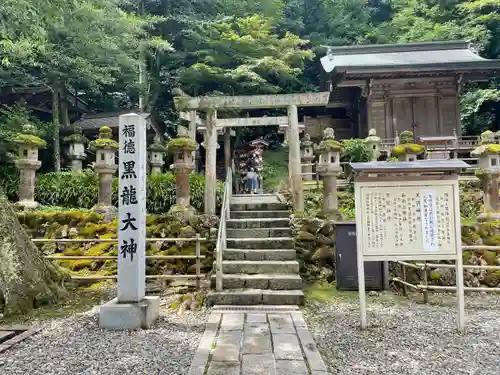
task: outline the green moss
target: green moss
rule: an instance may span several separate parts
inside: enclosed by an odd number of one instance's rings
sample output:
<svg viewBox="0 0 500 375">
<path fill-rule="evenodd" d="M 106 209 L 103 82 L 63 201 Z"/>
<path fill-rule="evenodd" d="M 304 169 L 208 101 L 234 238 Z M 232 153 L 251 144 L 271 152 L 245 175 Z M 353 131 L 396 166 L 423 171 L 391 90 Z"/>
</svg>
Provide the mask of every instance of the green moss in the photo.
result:
<svg viewBox="0 0 500 375">
<path fill-rule="evenodd" d="M 471 264 L 472 254 L 474 254 L 470 251 L 464 251 L 462 255 L 463 263 L 466 264 Z"/>
<path fill-rule="evenodd" d="M 63 142 L 66 143 L 80 143 L 85 144 L 89 141 L 87 137 L 85 137 L 85 135 L 79 133 L 76 133 L 72 134 L 63 138 Z"/>
<path fill-rule="evenodd" d="M 500 145 L 498 144 L 489 144 L 486 149 L 488 153 L 495 154 L 500 154 Z"/>
<path fill-rule="evenodd" d="M 111 139 L 103 138 L 99 138 L 89 143 L 89 147 L 91 150 L 102 149 L 106 149 L 115 150 L 119 149 L 119 143 Z"/>
<path fill-rule="evenodd" d="M 197 142 L 190 138 L 184 137 L 180 137 L 171 140 L 168 142 L 167 147 L 168 151 L 172 153 L 174 152 L 181 151 L 195 151 L 198 147 L 198 146 Z"/>
<path fill-rule="evenodd" d="M 166 152 L 168 151 L 167 147 L 163 144 L 159 142 L 154 142 L 148 147 L 148 151 L 153 152 Z"/>
<path fill-rule="evenodd" d="M 405 131 L 404 131 L 399 135 L 400 143 L 403 144 L 412 144 L 414 141 L 414 135 L 412 131 L 407 130 Z"/>
<path fill-rule="evenodd" d="M 410 143 L 406 143 L 408 144 L 402 144 L 398 146 L 393 147 L 391 154 L 396 157 L 408 154 L 412 154 L 419 155 L 423 154 L 425 150 L 425 147 L 421 145 Z"/>
<path fill-rule="evenodd" d="M 320 152 L 325 150 L 332 151 L 342 151 L 343 149 L 343 144 L 338 141 L 334 139 L 325 139 L 320 142 L 320 143 L 316 148 L 316 150 Z"/>
<path fill-rule="evenodd" d="M 483 281 L 483 283 L 489 286 L 493 287 L 497 286 L 500 282 L 500 270 L 487 270 L 485 274 Z"/>
<path fill-rule="evenodd" d="M 430 272 L 430 278 L 432 281 L 436 281 L 441 279 L 441 277 L 440 273 L 434 270 Z"/>
<path fill-rule="evenodd" d="M 486 262 L 489 265 L 497 265 L 497 256 L 495 252 L 486 250 L 486 251 L 483 252 L 482 257 Z"/>
<path fill-rule="evenodd" d="M 38 148 L 44 148 L 47 146 L 47 142 L 41 138 L 35 135 L 31 134 L 18 133 L 11 138 L 11 142 L 21 145 Z"/>
</svg>

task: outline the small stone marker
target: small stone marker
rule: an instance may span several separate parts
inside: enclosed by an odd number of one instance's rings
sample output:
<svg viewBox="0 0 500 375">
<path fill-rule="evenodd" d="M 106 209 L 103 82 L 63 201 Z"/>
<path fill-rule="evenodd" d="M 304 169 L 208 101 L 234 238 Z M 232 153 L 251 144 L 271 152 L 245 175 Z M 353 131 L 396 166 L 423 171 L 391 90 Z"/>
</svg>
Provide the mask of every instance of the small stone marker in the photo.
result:
<svg viewBox="0 0 500 375">
<path fill-rule="evenodd" d="M 119 194 L 118 237 L 118 297 L 109 302 L 101 307 L 99 323 L 101 328 L 118 330 L 123 329 L 149 328 L 159 315 L 159 297 L 145 297 L 146 197 L 146 174 L 147 168 L 146 125 L 144 117 L 135 114 L 120 115 L 119 124 L 120 141 L 119 166 Z"/>
</svg>

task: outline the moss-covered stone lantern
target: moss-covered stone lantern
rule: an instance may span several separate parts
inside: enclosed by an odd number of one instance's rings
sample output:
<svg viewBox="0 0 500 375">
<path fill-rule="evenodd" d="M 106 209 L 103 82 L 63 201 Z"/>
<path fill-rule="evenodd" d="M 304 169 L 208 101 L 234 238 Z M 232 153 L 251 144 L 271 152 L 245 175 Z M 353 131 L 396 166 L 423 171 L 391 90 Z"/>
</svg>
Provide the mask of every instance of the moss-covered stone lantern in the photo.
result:
<svg viewBox="0 0 500 375">
<path fill-rule="evenodd" d="M 20 173 L 19 194 L 19 199 L 18 204 L 28 208 L 34 208 L 38 207 L 38 203 L 35 200 L 35 184 L 36 170 L 40 168 L 41 163 L 38 159 L 38 150 L 46 147 L 47 143 L 36 134 L 36 129 L 30 124 L 23 125 L 23 127 L 21 132 L 13 136 L 11 140 L 14 143 L 18 146 L 18 158 L 15 163 Z"/>
<path fill-rule="evenodd" d="M 63 141 L 69 145 L 68 153 L 68 157 L 71 161 L 71 169 L 75 171 L 80 171 L 83 167 L 83 161 L 86 159 L 85 146 L 88 142 L 88 139 L 83 134 L 81 129 L 76 129 L 74 133 L 64 138 Z"/>
<path fill-rule="evenodd" d="M 480 137 L 480 144 L 471 153 L 472 156 L 478 158 L 478 168 L 475 173 L 480 180 L 482 184 L 484 196 L 484 211 L 478 216 L 478 220 L 484 221 L 489 220 L 500 220 L 500 201 L 499 197 L 500 163 L 500 145 L 495 143 L 495 133 L 488 131 L 484 131 Z"/>
<path fill-rule="evenodd" d="M 302 168 L 303 176 L 303 180 L 309 181 L 313 179 L 313 164 L 315 160 L 314 144 L 311 140 L 310 135 L 306 133 L 300 144 L 301 154 L 301 158 L 302 164 L 306 164 Z"/>
<path fill-rule="evenodd" d="M 161 174 L 164 163 L 164 155 L 167 151 L 167 147 L 162 143 L 160 137 L 155 136 L 152 144 L 148 148 L 148 161 L 150 165 L 151 169 L 151 174 L 153 175 L 157 174 Z"/>
<path fill-rule="evenodd" d="M 193 151 L 198 150 L 198 144 L 186 134 L 179 134 L 179 137 L 169 141 L 167 145 L 168 152 L 173 155 L 173 164 L 169 167 L 174 173 L 176 177 L 176 204 L 169 210 L 173 213 L 178 212 L 194 211 L 190 204 L 189 176 L 194 169 L 194 162 Z"/>
<path fill-rule="evenodd" d="M 370 128 L 368 137 L 365 140 L 366 149 L 367 149 L 371 156 L 371 161 L 377 161 L 381 154 L 381 145 L 382 141 L 380 137 L 378 137 L 376 133 L 376 129 L 371 129 Z"/>
<path fill-rule="evenodd" d="M 112 203 L 112 188 L 113 176 L 118 168 L 115 157 L 119 146 L 118 142 L 112 139 L 112 129 L 106 126 L 102 126 L 99 131 L 99 138 L 89 143 L 90 149 L 96 153 L 96 160 L 94 164 L 94 170 L 99 174 L 99 191 L 98 202 L 95 210 L 99 212 L 110 213 L 114 213 L 116 210 Z"/>
<path fill-rule="evenodd" d="M 317 170 L 323 177 L 323 212 L 326 217 L 330 219 L 341 219 L 341 216 L 338 210 L 337 187 L 337 176 L 342 170 L 340 163 L 341 153 L 343 149 L 343 145 L 339 142 L 335 140 L 334 130 L 331 128 L 326 128 L 324 131 L 324 138 L 315 148 L 316 153 L 319 154 L 319 160 L 317 166 Z"/>
<path fill-rule="evenodd" d="M 419 156 L 425 154 L 425 148 L 423 145 L 415 144 L 413 134 L 411 131 L 403 131 L 399 136 L 399 144 L 393 147 L 392 152 L 391 151 L 392 156 L 397 157 L 399 161 L 416 161 Z"/>
</svg>

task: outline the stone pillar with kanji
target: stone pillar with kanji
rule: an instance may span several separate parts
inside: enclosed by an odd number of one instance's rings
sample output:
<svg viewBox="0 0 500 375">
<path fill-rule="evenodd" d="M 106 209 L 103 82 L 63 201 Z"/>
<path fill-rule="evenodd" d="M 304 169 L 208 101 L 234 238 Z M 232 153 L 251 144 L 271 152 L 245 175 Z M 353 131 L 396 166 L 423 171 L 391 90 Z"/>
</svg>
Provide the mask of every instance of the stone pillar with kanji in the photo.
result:
<svg viewBox="0 0 500 375">
<path fill-rule="evenodd" d="M 158 136 L 155 136 L 152 144 L 148 148 L 148 160 L 151 170 L 151 175 L 161 174 L 164 163 L 164 155 L 167 151 L 167 147 L 163 144 Z"/>
<path fill-rule="evenodd" d="M 19 192 L 19 201 L 16 203 L 26 208 L 37 208 L 39 204 L 35 200 L 36 170 L 40 168 L 41 163 L 38 159 L 38 150 L 47 146 L 46 141 L 39 137 L 36 133 L 36 129 L 31 124 L 27 124 L 23 126 L 21 133 L 16 134 L 12 139 L 12 142 L 16 144 L 18 148 L 18 158 L 15 163 L 20 175 Z"/>
<path fill-rule="evenodd" d="M 500 201 L 499 197 L 500 179 L 500 145 L 495 142 L 495 133 L 488 130 L 482 133 L 480 137 L 480 144 L 472 151 L 471 155 L 478 158 L 478 168 L 475 173 L 481 182 L 484 196 L 484 205 L 483 212 L 478 216 L 478 220 L 482 221 L 495 220 L 500 220 Z"/>
<path fill-rule="evenodd" d="M 300 144 L 301 148 L 301 160 L 303 165 L 302 170 L 303 176 L 303 180 L 308 181 L 313 180 L 313 164 L 315 160 L 315 156 L 313 147 L 314 143 L 312 142 L 309 134 L 305 134 Z"/>
<path fill-rule="evenodd" d="M 376 130 L 374 129 L 369 129 L 369 134 L 365 141 L 366 148 L 370 154 L 371 159 L 369 160 L 373 161 L 377 161 L 381 154 L 381 145 L 382 141 L 380 137 L 376 135 Z"/>
<path fill-rule="evenodd" d="M 81 129 L 77 129 L 74 133 L 64 138 L 63 141 L 69 145 L 68 153 L 68 157 L 71 161 L 71 171 L 81 171 L 83 168 L 83 161 L 86 159 L 85 146 L 87 144 L 88 140 L 82 133 Z"/>
<path fill-rule="evenodd" d="M 324 138 L 316 147 L 316 153 L 319 154 L 319 158 L 317 166 L 317 170 L 323 178 L 323 214 L 327 219 L 336 220 L 341 220 L 342 216 L 338 209 L 337 184 L 337 176 L 341 173 L 342 169 L 340 163 L 340 159 L 343 148 L 342 144 L 336 140 L 335 141 L 334 129 L 330 128 L 326 128 L 324 131 Z"/>
<path fill-rule="evenodd" d="M 398 137 L 399 140 L 393 148 L 391 154 L 394 157 L 398 158 L 399 161 L 404 162 L 409 162 L 416 161 L 418 157 L 425 153 L 425 148 L 423 145 L 415 144 L 414 139 L 413 133 L 410 131 L 403 131 Z"/>
<path fill-rule="evenodd" d="M 112 129 L 106 126 L 102 126 L 99 131 L 99 138 L 91 142 L 90 143 L 90 149 L 96 152 L 96 160 L 94 164 L 94 171 L 98 174 L 99 182 L 98 202 L 94 209 L 99 212 L 108 213 L 115 213 L 117 209 L 113 206 L 112 197 L 112 189 L 113 177 L 119 167 L 116 163 L 116 151 L 120 148 L 119 143 L 112 139 Z M 133 146 L 125 143 L 122 147 L 128 148 Z"/>
<path fill-rule="evenodd" d="M 198 148 L 198 144 L 185 132 L 179 127 L 178 137 L 169 141 L 167 145 L 168 151 L 173 157 L 173 163 L 170 167 L 176 177 L 176 204 L 171 207 L 170 211 L 171 213 L 182 212 L 194 212 L 194 210 L 190 204 L 190 194 L 189 177 L 195 166 L 194 161 L 193 154 Z"/>
</svg>

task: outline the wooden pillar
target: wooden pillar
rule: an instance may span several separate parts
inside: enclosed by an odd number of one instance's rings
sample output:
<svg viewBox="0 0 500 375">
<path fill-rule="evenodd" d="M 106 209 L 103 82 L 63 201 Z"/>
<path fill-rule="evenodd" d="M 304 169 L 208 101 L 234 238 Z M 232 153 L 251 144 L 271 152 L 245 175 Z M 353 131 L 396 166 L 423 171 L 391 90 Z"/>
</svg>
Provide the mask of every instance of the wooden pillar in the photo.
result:
<svg viewBox="0 0 500 375">
<path fill-rule="evenodd" d="M 303 212 L 304 210 L 303 189 L 301 171 L 300 146 L 298 123 L 298 110 L 296 105 L 290 105 L 288 108 L 288 130 L 289 152 L 289 165 L 291 180 L 291 184 L 293 200 L 293 204 L 295 212 Z"/>
<path fill-rule="evenodd" d="M 215 109 L 207 110 L 205 147 L 206 151 L 205 166 L 205 182 L 204 203 L 205 213 L 215 214 L 216 208 L 216 163 L 217 141 L 217 132 L 216 125 L 217 113 Z"/>
<path fill-rule="evenodd" d="M 224 137 L 224 143 L 225 163 L 225 170 L 226 170 L 232 166 L 231 159 L 231 128 L 227 127 L 223 130 L 225 130 Z"/>
</svg>

